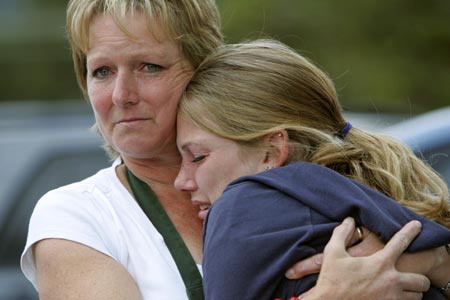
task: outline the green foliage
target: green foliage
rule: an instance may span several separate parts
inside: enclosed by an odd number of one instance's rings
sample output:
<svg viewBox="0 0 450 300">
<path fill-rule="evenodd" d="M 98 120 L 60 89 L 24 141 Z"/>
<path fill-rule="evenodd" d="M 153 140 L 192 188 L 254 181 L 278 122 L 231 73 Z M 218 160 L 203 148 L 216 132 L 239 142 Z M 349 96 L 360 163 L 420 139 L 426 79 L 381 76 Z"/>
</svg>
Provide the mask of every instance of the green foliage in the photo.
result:
<svg viewBox="0 0 450 300">
<path fill-rule="evenodd" d="M 223 28 L 228 42 L 237 42 L 247 39 L 273 37 L 290 45 L 314 61 L 327 71 L 335 81 L 344 107 L 352 110 L 400 112 L 414 114 L 446 105 L 450 102 L 450 0 L 392 0 L 388 1 L 372 0 L 361 1 L 355 0 L 340 1 L 332 0 L 216 0 L 221 10 Z M 41 0 L 37 1 L 21 1 L 21 7 L 13 15 L 0 12 L 0 100 L 15 100 L 32 99 L 55 100 L 81 98 L 74 75 L 70 55 L 64 35 L 65 1 Z"/>
<path fill-rule="evenodd" d="M 372 110 L 416 113 L 446 105 L 450 102 L 450 2 L 446 0 L 417 1 L 405 0 L 378 1 L 372 0 L 363 1 L 353 0 L 344 1 L 328 0 L 224 0 L 218 1 L 223 15 L 223 23 L 228 42 L 237 42 L 247 39 L 263 37 L 272 37 L 283 41 L 313 60 L 329 73 L 335 81 L 343 104 L 352 110 Z"/>
</svg>

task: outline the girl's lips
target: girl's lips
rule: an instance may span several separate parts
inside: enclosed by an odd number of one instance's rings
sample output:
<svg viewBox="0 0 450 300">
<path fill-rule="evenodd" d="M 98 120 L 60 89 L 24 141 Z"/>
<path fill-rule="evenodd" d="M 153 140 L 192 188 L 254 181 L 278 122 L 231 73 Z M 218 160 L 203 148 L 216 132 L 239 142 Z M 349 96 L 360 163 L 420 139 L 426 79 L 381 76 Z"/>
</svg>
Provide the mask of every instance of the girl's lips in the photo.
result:
<svg viewBox="0 0 450 300">
<path fill-rule="evenodd" d="M 205 203 L 205 201 L 200 201 L 192 200 L 192 204 L 199 207 L 199 210 L 198 217 L 203 220 L 205 219 L 209 209 L 211 206 L 211 204 L 209 203 Z"/>
<path fill-rule="evenodd" d="M 205 210 L 210 209 L 208 208 L 212 205 L 201 205 L 199 206 L 200 210 Z"/>
<path fill-rule="evenodd" d="M 198 214 L 198 218 L 203 219 L 201 220 L 205 220 L 208 212 L 209 210 L 209 206 L 208 208 L 200 210 Z"/>
</svg>

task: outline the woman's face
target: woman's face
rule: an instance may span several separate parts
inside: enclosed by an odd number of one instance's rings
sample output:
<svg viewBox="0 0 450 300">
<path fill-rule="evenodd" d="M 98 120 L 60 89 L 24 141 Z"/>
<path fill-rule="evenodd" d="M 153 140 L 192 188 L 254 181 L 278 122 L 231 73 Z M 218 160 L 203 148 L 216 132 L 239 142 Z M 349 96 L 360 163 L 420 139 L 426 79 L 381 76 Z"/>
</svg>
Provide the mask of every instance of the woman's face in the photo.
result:
<svg viewBox="0 0 450 300">
<path fill-rule="evenodd" d="M 97 123 L 104 139 L 123 157 L 150 159 L 156 156 L 176 153 L 175 136 L 175 131 L 177 104 L 192 74 L 192 68 L 188 60 L 184 58 L 179 46 L 176 42 L 163 39 L 157 40 L 148 29 L 147 18 L 137 12 L 126 24 L 128 30 L 134 38 L 130 38 L 121 30 L 110 16 L 100 15 L 94 18 L 90 25 L 89 36 L 90 49 L 87 54 L 87 87 L 89 98 L 94 110 Z M 153 24 L 151 30 L 155 33 L 161 33 L 158 24 Z"/>
<path fill-rule="evenodd" d="M 199 218 L 204 219 L 211 204 L 219 198 L 227 184 L 239 177 L 260 172 L 264 167 L 263 163 L 264 159 L 263 151 L 253 150 L 248 150 L 244 151 L 240 145 L 233 141 L 228 139 L 222 138 L 201 129 L 191 122 L 185 119 L 179 114 L 177 124 L 178 132 L 177 141 L 177 145 L 182 157 L 182 162 L 180 170 L 175 182 L 175 187 L 181 191 L 185 191 L 190 193 L 193 204 L 200 207 Z"/>
</svg>

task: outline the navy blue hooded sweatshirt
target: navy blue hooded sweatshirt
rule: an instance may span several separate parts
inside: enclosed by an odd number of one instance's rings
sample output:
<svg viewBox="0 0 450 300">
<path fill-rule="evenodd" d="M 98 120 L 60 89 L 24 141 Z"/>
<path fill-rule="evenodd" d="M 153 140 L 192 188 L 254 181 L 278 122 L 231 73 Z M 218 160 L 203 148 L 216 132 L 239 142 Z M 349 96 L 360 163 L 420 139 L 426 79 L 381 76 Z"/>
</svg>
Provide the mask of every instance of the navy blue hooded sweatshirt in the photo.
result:
<svg viewBox="0 0 450 300">
<path fill-rule="evenodd" d="M 317 274 L 298 280 L 287 280 L 284 275 L 285 271 L 297 261 L 321 252 L 331 236 L 333 229 L 348 216 L 354 217 L 358 224 L 379 235 L 385 243 L 410 220 L 420 220 L 424 228 L 407 250 L 413 252 L 438 247 L 450 242 L 450 230 L 415 213 L 382 194 L 366 186 L 349 179 L 328 168 L 310 163 L 294 163 L 254 175 L 242 177 L 230 183 L 222 195 L 212 206 L 205 221 L 203 269 L 205 296 L 206 300 L 229 300 L 233 299 L 270 300 L 277 298 L 286 299 L 299 295 L 315 285 Z M 434 286 L 425 294 L 423 299 L 446 299 Z"/>
</svg>

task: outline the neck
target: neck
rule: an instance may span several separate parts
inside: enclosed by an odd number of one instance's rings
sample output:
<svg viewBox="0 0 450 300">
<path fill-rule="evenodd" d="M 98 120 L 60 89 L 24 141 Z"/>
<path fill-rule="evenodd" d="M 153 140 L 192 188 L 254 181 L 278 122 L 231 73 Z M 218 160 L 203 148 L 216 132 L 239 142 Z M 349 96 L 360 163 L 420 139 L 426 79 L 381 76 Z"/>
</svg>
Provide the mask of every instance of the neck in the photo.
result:
<svg viewBox="0 0 450 300">
<path fill-rule="evenodd" d="M 132 193 L 125 174 L 125 165 L 137 177 L 148 184 L 156 195 L 159 201 L 174 224 L 177 230 L 185 242 L 192 255 L 197 263 L 201 263 L 202 251 L 201 233 L 203 228 L 202 221 L 198 217 L 198 208 L 192 205 L 189 194 L 175 190 L 173 183 L 178 173 L 180 165 L 180 157 L 178 154 L 170 158 L 158 159 L 144 159 L 122 158 L 124 163 L 116 169 L 119 178 L 126 188 Z"/>
<path fill-rule="evenodd" d="M 151 186 L 156 185 L 168 185 L 173 186 L 174 181 L 179 171 L 181 158 L 178 153 L 170 157 L 157 158 L 143 159 L 138 159 L 126 157 L 122 158 L 123 162 L 132 173 L 140 179 L 145 182 Z"/>
</svg>

